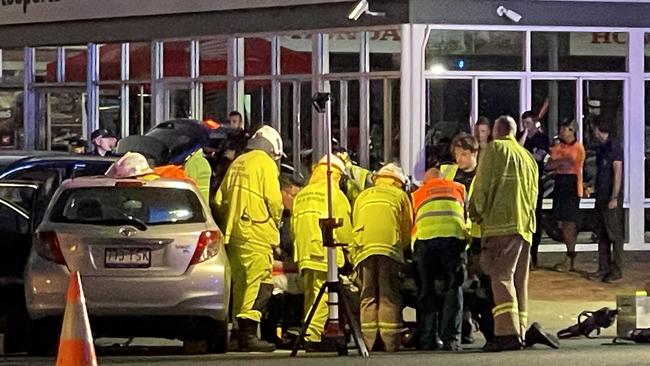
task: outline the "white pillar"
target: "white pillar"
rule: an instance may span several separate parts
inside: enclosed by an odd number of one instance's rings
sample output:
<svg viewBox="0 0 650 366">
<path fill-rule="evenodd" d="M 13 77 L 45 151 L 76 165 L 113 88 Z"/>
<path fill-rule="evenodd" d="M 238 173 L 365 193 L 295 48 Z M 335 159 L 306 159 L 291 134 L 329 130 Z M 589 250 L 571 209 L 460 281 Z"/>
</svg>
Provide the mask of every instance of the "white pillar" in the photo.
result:
<svg viewBox="0 0 650 366">
<path fill-rule="evenodd" d="M 424 173 L 425 165 L 424 139 L 426 134 L 425 125 L 426 113 L 425 108 L 426 92 L 424 75 L 425 61 L 425 49 L 429 30 L 426 25 L 412 24 L 414 25 L 402 25 L 401 29 L 402 33 L 401 87 L 400 106 L 400 160 L 406 174 L 416 181 L 420 181 Z"/>
<path fill-rule="evenodd" d="M 623 189 L 627 191 L 626 195 L 629 201 L 628 219 L 629 239 L 626 250 L 638 250 L 646 247 L 644 238 L 645 230 L 645 214 L 644 210 L 645 188 L 645 159 L 640 158 L 645 156 L 645 137 L 644 74 L 644 31 L 640 29 L 630 31 L 629 52 L 629 69 L 631 76 L 624 90 L 625 99 L 624 99 L 626 115 L 624 116 L 626 125 L 625 134 L 625 139 L 627 147 L 624 172 L 629 172 L 623 176 Z"/>
</svg>

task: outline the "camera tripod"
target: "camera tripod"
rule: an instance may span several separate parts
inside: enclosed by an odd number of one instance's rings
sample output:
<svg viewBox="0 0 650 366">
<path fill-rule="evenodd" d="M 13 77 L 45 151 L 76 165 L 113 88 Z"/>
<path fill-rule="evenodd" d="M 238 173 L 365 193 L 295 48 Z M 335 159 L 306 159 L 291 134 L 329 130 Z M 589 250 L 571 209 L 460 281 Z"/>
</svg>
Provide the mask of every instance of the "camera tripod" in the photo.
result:
<svg viewBox="0 0 650 366">
<path fill-rule="evenodd" d="M 291 353 L 291 357 L 295 357 L 301 344 L 304 344 L 304 338 L 315 313 L 320 302 L 327 291 L 329 297 L 327 303 L 329 307 L 329 316 L 322 337 L 321 346 L 324 351 L 335 350 L 339 356 L 343 356 L 348 355 L 348 350 L 344 322 L 348 325 L 360 356 L 368 358 L 369 354 L 361 333 L 359 326 L 355 320 L 353 313 L 338 277 L 336 265 L 336 247 L 345 246 L 345 244 L 338 244 L 334 242 L 333 235 L 333 230 L 341 225 L 341 221 L 331 218 L 327 219 L 320 219 L 320 226 L 323 233 L 324 245 L 328 251 L 328 277 L 326 282 L 322 285 L 313 305 L 311 307 L 300 334 L 294 345 Z M 345 312 L 345 318 L 339 319 L 339 308 L 340 304 Z"/>
</svg>

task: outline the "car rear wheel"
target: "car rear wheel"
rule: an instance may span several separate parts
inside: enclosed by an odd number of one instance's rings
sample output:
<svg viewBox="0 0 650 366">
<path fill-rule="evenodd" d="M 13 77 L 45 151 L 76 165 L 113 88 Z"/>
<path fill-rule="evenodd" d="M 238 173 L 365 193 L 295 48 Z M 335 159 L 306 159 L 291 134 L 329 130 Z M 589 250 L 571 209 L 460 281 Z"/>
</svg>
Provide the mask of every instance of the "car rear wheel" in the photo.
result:
<svg viewBox="0 0 650 366">
<path fill-rule="evenodd" d="M 228 321 L 219 321 L 214 323 L 213 331 L 209 334 L 206 335 L 206 341 L 208 346 L 207 353 L 224 353 L 227 351 L 228 341 Z"/>
</svg>

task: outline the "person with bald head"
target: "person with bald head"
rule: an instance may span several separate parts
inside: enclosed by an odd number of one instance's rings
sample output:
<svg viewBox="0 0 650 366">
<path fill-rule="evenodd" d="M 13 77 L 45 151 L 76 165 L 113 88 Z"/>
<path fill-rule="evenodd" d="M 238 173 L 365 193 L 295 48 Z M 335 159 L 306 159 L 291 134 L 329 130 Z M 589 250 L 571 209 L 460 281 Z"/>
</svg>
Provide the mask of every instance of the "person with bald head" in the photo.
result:
<svg viewBox="0 0 650 366">
<path fill-rule="evenodd" d="M 553 347 L 557 346 L 557 341 L 543 332 L 536 322 L 527 333 L 528 284 L 530 255 L 530 244 L 536 228 L 535 208 L 537 203 L 538 183 L 538 169 L 534 157 L 514 138 L 518 126 L 511 116 L 501 116 L 494 122 L 493 133 L 494 140 L 481 152 L 472 197 L 469 204 L 469 213 L 472 220 L 480 225 L 483 240 L 480 261 L 482 269 L 490 276 L 495 306 L 492 311 L 494 319 L 494 339 L 485 345 L 484 350 L 492 352 L 522 349 L 536 343 L 543 343 Z"/>
</svg>

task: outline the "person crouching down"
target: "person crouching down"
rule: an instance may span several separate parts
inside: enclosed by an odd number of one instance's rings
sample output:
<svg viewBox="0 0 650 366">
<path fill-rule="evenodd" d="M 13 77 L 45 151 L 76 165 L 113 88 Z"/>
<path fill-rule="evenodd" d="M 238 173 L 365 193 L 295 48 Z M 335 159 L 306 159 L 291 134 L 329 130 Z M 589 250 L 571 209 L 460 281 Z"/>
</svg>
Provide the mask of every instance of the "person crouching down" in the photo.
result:
<svg viewBox="0 0 650 366">
<path fill-rule="evenodd" d="M 304 313 L 307 317 L 310 310 L 314 304 L 317 296 L 327 277 L 327 249 L 323 245 L 323 238 L 319 223 L 320 219 L 328 218 L 327 164 L 325 155 L 315 167 L 308 184 L 294 199 L 291 223 L 294 235 L 295 258 L 302 277 L 305 294 L 304 303 Z M 352 242 L 352 230 L 350 217 L 351 208 L 346 196 L 339 188 L 339 183 L 345 171 L 345 165 L 339 158 L 330 154 L 333 218 L 342 219 L 343 225 L 333 231 L 334 238 L 337 243 L 348 244 Z M 320 351 L 321 338 L 328 315 L 328 310 L 325 296 L 317 305 L 317 309 L 308 327 L 308 333 L 305 339 L 305 350 L 310 351 Z M 336 257 L 338 268 L 342 267 L 345 262 L 341 247 L 336 247 Z"/>
<path fill-rule="evenodd" d="M 353 212 L 354 240 L 349 248 L 352 261 L 361 283 L 361 327 L 365 343 L 369 349 L 381 349 L 380 344 L 375 347 L 378 333 L 386 351 L 393 352 L 398 350 L 401 342 L 402 318 L 402 301 L 400 291 L 399 273 L 404 263 L 404 250 L 410 243 L 410 234 L 413 212 L 408 194 L 403 189 L 407 181 L 400 167 L 391 163 L 380 169 L 374 178 L 374 186 L 363 191 L 355 201 Z"/>
<path fill-rule="evenodd" d="M 462 184 L 444 179 L 437 167 L 430 169 L 425 173 L 422 186 L 413 193 L 415 215 L 414 236 L 414 252 L 416 264 L 421 283 L 418 295 L 418 306 L 419 320 L 418 329 L 420 348 L 428 350 L 438 349 L 437 337 L 443 341 L 443 350 L 460 351 L 461 329 L 463 310 L 462 286 L 466 276 L 466 254 L 465 250 L 467 233 L 465 205 L 465 189 Z"/>
</svg>

